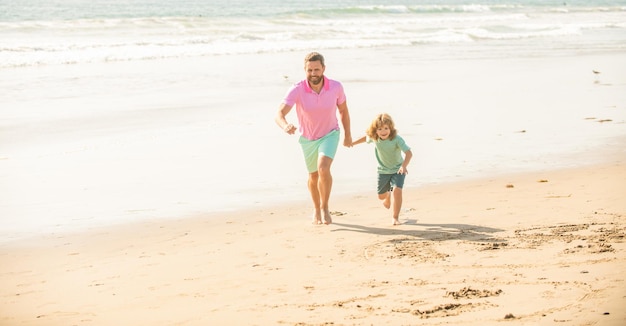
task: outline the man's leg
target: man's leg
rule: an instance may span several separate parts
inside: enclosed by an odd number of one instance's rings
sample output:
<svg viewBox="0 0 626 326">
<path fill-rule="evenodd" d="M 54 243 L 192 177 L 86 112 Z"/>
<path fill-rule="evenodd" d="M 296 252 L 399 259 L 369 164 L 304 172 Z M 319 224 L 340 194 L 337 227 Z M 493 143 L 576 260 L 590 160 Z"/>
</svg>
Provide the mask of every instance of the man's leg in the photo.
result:
<svg viewBox="0 0 626 326">
<path fill-rule="evenodd" d="M 333 159 L 322 155 L 319 159 L 318 166 L 318 170 L 319 178 L 317 186 L 319 193 L 319 206 L 323 215 L 325 224 L 331 224 L 332 220 L 329 209 L 329 202 L 332 186 L 332 177 L 330 169 Z"/>
<path fill-rule="evenodd" d="M 320 193 L 318 189 L 319 175 L 318 171 L 309 174 L 308 183 L 308 187 L 314 207 L 314 211 L 313 224 L 322 224 L 322 215 L 320 205 Z"/>
</svg>

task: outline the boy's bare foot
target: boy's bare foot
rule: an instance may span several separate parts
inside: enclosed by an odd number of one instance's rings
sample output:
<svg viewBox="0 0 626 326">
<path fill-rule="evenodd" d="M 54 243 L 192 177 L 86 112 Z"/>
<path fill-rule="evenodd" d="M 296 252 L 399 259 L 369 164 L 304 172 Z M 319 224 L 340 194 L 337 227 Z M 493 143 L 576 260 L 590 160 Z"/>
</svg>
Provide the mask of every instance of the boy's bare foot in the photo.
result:
<svg viewBox="0 0 626 326">
<path fill-rule="evenodd" d="M 402 224 L 399 220 L 398 218 L 394 218 L 393 221 L 393 225 L 400 225 Z"/>
<path fill-rule="evenodd" d="M 330 213 L 327 209 L 325 212 L 324 210 L 324 224 L 328 225 L 332 223 L 332 218 Z"/>
<path fill-rule="evenodd" d="M 391 203 L 391 199 L 390 192 L 388 192 L 386 197 L 383 202 L 383 206 L 388 209 L 390 208 Z"/>
</svg>

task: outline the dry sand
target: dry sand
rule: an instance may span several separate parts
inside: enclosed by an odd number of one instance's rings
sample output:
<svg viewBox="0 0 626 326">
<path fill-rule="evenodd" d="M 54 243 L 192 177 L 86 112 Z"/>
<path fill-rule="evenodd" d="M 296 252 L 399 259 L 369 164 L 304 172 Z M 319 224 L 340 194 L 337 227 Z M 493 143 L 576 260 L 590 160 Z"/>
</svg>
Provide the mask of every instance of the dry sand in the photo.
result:
<svg viewBox="0 0 626 326">
<path fill-rule="evenodd" d="M 308 202 L 212 216 L 200 216 L 97 229 L 85 233 L 49 235 L 0 246 L 0 325 L 402 325 L 442 325 L 626 325 L 626 199 L 626 165 L 622 156 L 606 164 L 567 170 L 535 172 L 459 182 L 405 190 L 405 203 L 401 219 L 405 224 L 391 227 L 390 211 L 385 210 L 372 193 L 333 199 L 334 225 L 310 226 Z"/>
</svg>

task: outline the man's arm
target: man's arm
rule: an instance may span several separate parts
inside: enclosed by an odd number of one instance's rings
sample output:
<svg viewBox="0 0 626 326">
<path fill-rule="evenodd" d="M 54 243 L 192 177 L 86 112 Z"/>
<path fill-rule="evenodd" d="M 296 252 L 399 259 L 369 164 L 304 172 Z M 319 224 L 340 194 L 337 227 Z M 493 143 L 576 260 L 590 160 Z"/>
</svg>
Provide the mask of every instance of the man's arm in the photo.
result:
<svg viewBox="0 0 626 326">
<path fill-rule="evenodd" d="M 344 140 L 343 144 L 347 147 L 351 147 L 352 145 L 352 139 L 350 125 L 350 117 L 347 105 L 347 101 L 343 101 L 345 102 L 339 105 L 338 104 L 338 109 L 340 117 L 344 132 Z"/>
<path fill-rule="evenodd" d="M 279 127 L 289 134 L 294 134 L 297 129 L 293 124 L 289 123 L 286 119 L 286 115 L 291 111 L 292 107 L 284 103 L 283 102 L 280 106 L 275 118 L 275 121 Z"/>
</svg>

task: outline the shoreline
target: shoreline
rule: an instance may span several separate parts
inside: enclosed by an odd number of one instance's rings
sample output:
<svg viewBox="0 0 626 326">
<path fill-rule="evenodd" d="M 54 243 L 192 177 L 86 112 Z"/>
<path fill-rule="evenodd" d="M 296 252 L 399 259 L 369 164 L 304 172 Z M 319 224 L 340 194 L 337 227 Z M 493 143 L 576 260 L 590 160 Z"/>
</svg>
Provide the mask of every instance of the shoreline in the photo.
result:
<svg viewBox="0 0 626 326">
<path fill-rule="evenodd" d="M 278 210 L 283 207 L 290 211 L 302 211 L 303 221 L 305 221 L 311 204 L 308 195 L 308 191 L 302 190 L 302 198 L 260 203 L 247 205 L 241 208 L 225 208 L 221 210 L 199 212 L 173 216 L 163 216 L 147 217 L 136 220 L 112 222 L 99 225 L 90 225 L 74 228 L 60 226 L 59 231 L 50 230 L 39 232 L 21 232 L 25 235 L 0 242 L 0 248 L 4 247 L 9 248 L 25 246 L 30 247 L 33 242 L 41 242 L 54 241 L 53 239 L 69 237 L 80 237 L 84 235 L 115 232 L 127 229 L 140 229 L 144 226 L 159 224 L 172 225 L 185 221 L 190 223 L 207 219 L 218 220 L 224 216 L 232 216 L 253 215 L 259 211 L 267 211 Z M 626 169 L 626 151 L 606 150 L 604 151 L 596 151 L 594 155 L 604 155 L 604 159 L 599 159 L 601 163 L 597 162 L 571 166 L 562 166 L 555 168 L 532 169 L 513 172 L 500 172 L 490 176 L 482 174 L 478 175 L 450 177 L 437 182 L 431 182 L 419 184 L 419 181 L 405 184 L 404 195 L 405 200 L 402 209 L 401 216 L 408 210 L 413 208 L 405 208 L 407 193 L 416 196 L 420 194 L 435 191 L 434 189 L 457 188 L 465 184 L 490 183 L 494 180 L 517 180 L 529 175 L 576 173 L 582 170 L 593 170 L 597 168 L 604 168 L 615 165 L 622 166 Z M 335 215 L 343 216 L 342 210 L 333 208 L 335 202 L 348 202 L 354 199 L 368 198 L 371 202 L 378 203 L 375 193 L 375 188 L 364 191 L 349 191 L 337 194 L 333 191 L 331 198 L 331 212 L 334 219 Z"/>
<path fill-rule="evenodd" d="M 57 232 L 51 227 L 47 227 L 45 231 L 38 232 L 30 231 L 20 231 L 20 236 L 0 242 L 0 248 L 5 247 L 9 248 L 33 241 L 37 242 L 48 239 L 71 236 L 79 236 L 87 234 L 97 234 L 103 232 L 113 232 L 117 230 L 140 228 L 144 225 L 177 223 L 181 221 L 201 219 L 214 219 L 219 220 L 221 216 L 250 215 L 257 211 L 278 210 L 278 207 L 286 207 L 290 210 L 297 210 L 301 209 L 306 212 L 311 204 L 308 197 L 308 192 L 303 187 L 300 198 L 293 198 L 283 201 L 267 201 L 238 208 L 231 207 L 216 211 L 206 211 L 195 213 L 188 212 L 175 216 L 165 216 L 143 217 L 137 220 L 127 221 L 118 219 L 114 222 L 99 224 L 90 224 L 72 228 L 61 224 Z M 416 176 L 412 173 L 412 179 L 405 186 L 405 199 L 408 193 L 422 193 L 434 189 L 450 187 L 467 184 L 487 182 L 493 179 L 516 179 L 521 176 L 560 173 L 568 173 L 568 171 L 591 170 L 597 167 L 603 167 L 623 163 L 626 150 L 617 150 L 613 147 L 608 146 L 604 148 L 595 150 L 591 153 L 586 153 L 587 156 L 596 156 L 598 159 L 584 158 L 585 164 L 564 165 L 554 168 L 528 168 L 513 172 L 501 172 L 488 176 L 484 173 L 476 175 L 451 177 L 435 182 L 422 183 L 418 180 L 413 180 Z M 335 213 L 340 212 L 333 208 L 335 202 L 344 202 L 356 198 L 369 198 L 376 203 L 378 200 L 375 195 L 375 188 L 364 191 L 344 190 L 340 193 L 334 189 L 331 198 L 331 211 Z M 335 182 L 334 188 L 353 189 L 348 186 Z M 567 156 L 575 156 L 581 153 L 571 153 Z"/>
</svg>

